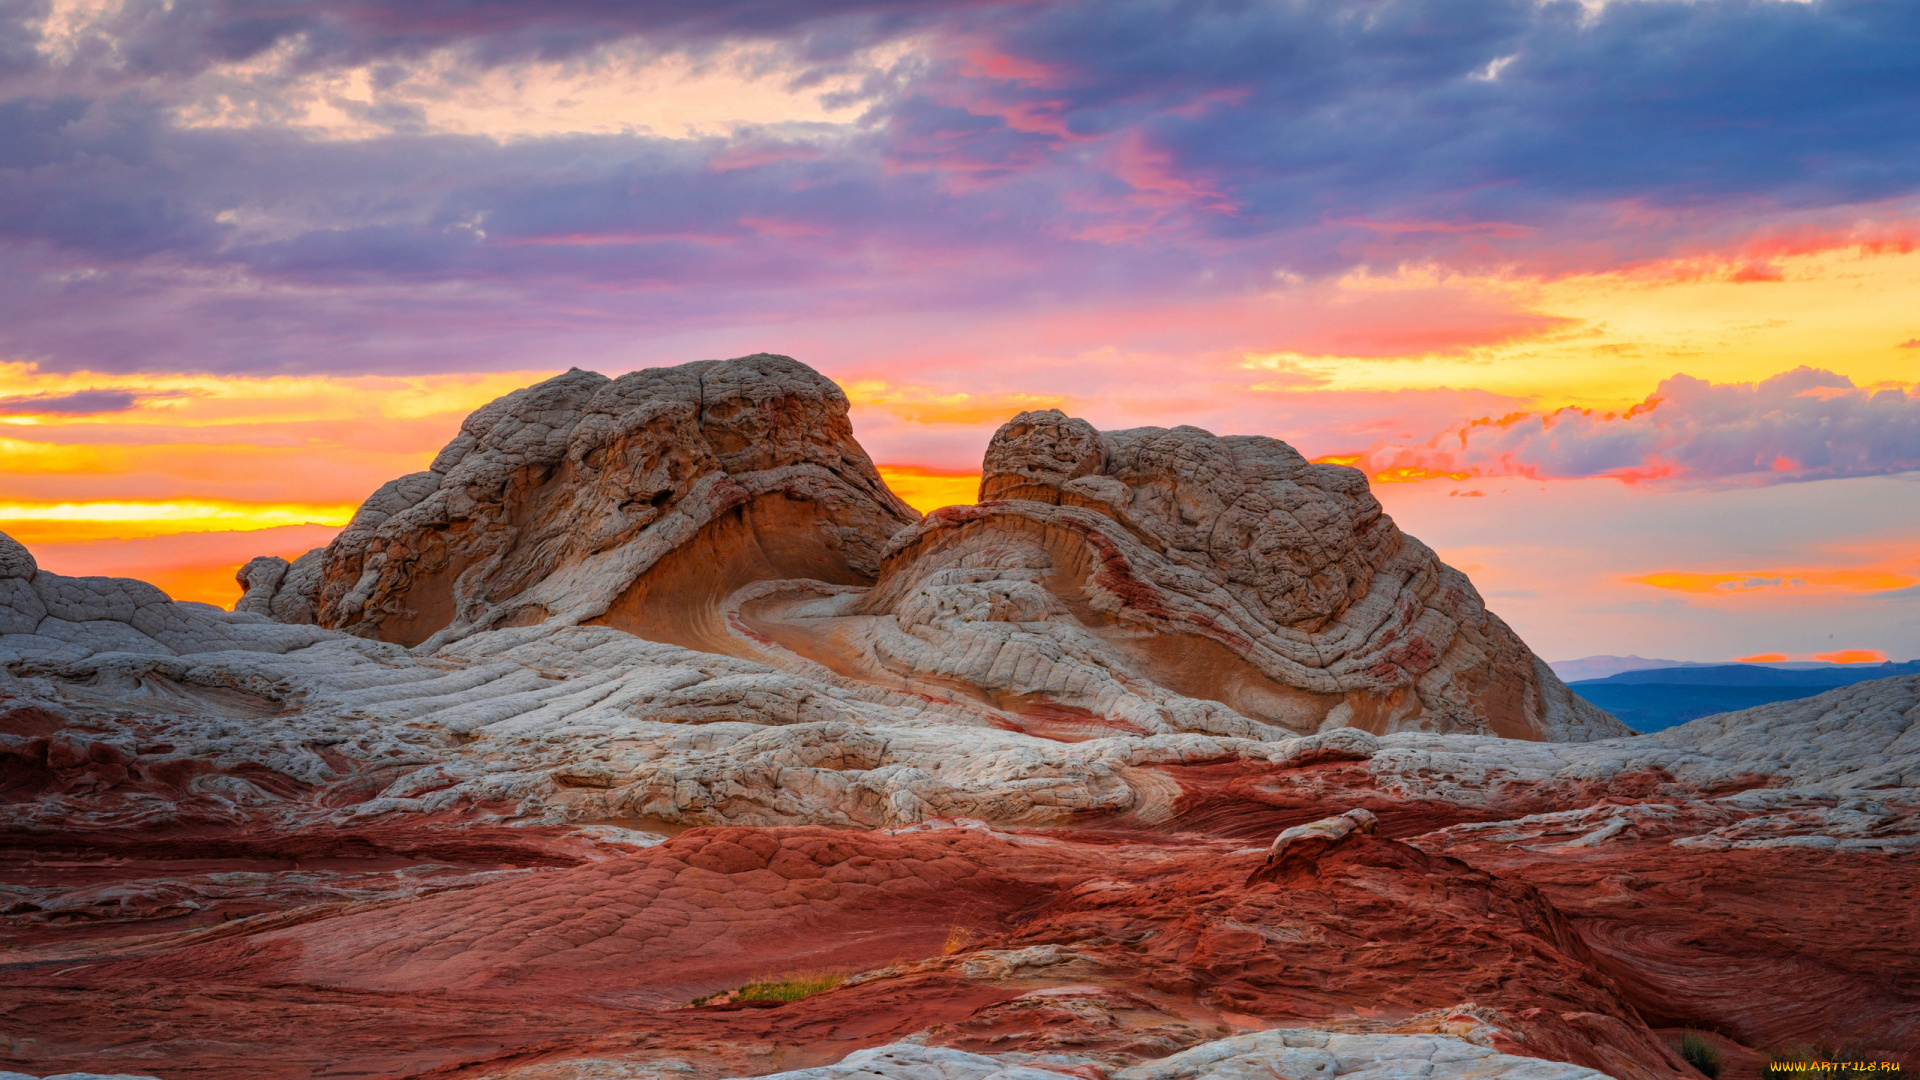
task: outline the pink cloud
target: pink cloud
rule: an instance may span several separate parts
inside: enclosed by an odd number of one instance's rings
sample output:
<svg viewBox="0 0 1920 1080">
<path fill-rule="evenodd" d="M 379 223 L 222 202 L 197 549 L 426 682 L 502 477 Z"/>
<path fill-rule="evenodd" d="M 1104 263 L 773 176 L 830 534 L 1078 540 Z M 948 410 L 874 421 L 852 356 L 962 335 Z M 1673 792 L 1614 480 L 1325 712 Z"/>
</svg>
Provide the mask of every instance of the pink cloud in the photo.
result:
<svg viewBox="0 0 1920 1080">
<path fill-rule="evenodd" d="M 1898 388 L 1860 388 L 1834 373 L 1803 367 L 1754 384 L 1714 384 L 1684 375 L 1672 376 L 1641 404 L 1620 414 L 1570 408 L 1544 414 L 1520 413 L 1463 422 L 1421 443 L 1377 442 L 1354 462 L 1374 475 L 1549 478 L 1606 477 L 1630 484 L 1666 480 L 1758 483 L 1883 474 L 1920 469 L 1920 398 Z"/>
</svg>

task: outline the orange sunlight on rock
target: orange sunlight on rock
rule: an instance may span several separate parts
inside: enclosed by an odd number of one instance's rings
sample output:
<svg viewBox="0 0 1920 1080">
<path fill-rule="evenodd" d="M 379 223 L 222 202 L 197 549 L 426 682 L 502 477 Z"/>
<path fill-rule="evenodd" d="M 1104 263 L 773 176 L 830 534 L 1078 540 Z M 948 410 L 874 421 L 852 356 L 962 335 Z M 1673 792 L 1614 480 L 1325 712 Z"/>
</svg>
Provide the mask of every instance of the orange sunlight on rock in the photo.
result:
<svg viewBox="0 0 1920 1080">
<path fill-rule="evenodd" d="M 970 505 L 977 500 L 980 481 L 979 472 L 951 472 L 899 465 L 878 465 L 877 469 L 891 490 L 923 515 L 950 505 Z"/>
</svg>

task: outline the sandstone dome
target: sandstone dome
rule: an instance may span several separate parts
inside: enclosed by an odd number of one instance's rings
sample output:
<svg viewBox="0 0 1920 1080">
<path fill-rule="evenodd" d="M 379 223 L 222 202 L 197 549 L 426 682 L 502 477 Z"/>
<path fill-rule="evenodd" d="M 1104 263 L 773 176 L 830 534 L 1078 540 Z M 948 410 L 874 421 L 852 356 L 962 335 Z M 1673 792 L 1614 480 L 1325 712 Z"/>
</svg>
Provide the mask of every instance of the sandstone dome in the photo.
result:
<svg viewBox="0 0 1920 1080">
<path fill-rule="evenodd" d="M 526 625 L 608 625 L 650 640 L 938 697 L 989 722 L 1045 733 L 1200 731 L 1254 737 L 1332 730 L 1468 732 L 1564 741 L 1620 736 L 1628 730 L 1570 692 L 1485 605 L 1466 577 L 1396 528 L 1354 468 L 1311 464 L 1285 443 L 1265 437 L 1218 437 L 1191 427 L 1104 432 L 1057 412 L 1019 414 L 987 446 L 979 504 L 921 517 L 890 492 L 853 436 L 844 393 L 797 360 L 763 354 L 606 377 L 575 369 L 477 410 L 427 471 L 394 480 L 372 496 L 334 543 L 287 566 L 269 558 L 244 568 L 242 609 L 430 650 L 483 630 Z"/>
</svg>

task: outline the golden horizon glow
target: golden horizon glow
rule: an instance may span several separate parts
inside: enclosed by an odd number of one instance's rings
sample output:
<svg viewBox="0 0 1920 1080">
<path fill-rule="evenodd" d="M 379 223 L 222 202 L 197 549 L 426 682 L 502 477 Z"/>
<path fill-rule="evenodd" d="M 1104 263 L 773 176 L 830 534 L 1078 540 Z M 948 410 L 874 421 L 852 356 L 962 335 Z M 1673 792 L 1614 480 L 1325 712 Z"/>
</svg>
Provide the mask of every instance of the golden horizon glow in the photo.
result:
<svg viewBox="0 0 1920 1080">
<path fill-rule="evenodd" d="M 0 398 L 52 397 L 89 391 L 128 391 L 141 399 L 132 409 L 84 415 L 43 412 L 8 419 L 32 427 L 122 427 L 132 423 L 159 423 L 169 427 L 211 427 L 331 419 L 356 421 L 414 419 L 451 415 L 462 418 L 482 404 L 557 374 L 551 369 L 407 376 L 270 376 L 116 373 L 90 371 L 46 372 L 31 362 L 0 362 Z"/>
<path fill-rule="evenodd" d="M 884 464 L 876 466 L 882 478 L 893 492 L 923 515 L 950 505 L 971 505 L 977 501 L 981 475 L 977 472 L 946 471 L 927 469 L 914 466 Z"/>
<path fill-rule="evenodd" d="M 1388 276 L 1359 271 L 1339 280 L 1339 292 L 1357 297 L 1384 292 L 1450 289 L 1559 321 L 1542 332 L 1482 346 L 1390 356 L 1321 355 L 1287 351 L 1247 353 L 1240 364 L 1247 370 L 1284 376 L 1254 387 L 1276 392 L 1379 391 L 1468 387 L 1530 401 L 1538 410 L 1574 406 L 1618 411 L 1642 402 L 1659 382 L 1679 372 L 1716 383 L 1757 381 L 1804 365 L 1839 372 L 1862 386 L 1914 385 L 1920 360 L 1905 342 L 1914 339 L 1913 288 L 1920 275 L 1920 249 L 1896 229 L 1894 242 L 1845 235 L 1772 254 L 1761 244 L 1757 253 L 1669 260 L 1611 271 L 1550 279 L 1515 275 L 1467 276 L 1431 267 L 1408 267 Z"/>
<path fill-rule="evenodd" d="M 0 363 L 0 398 L 11 399 L 13 411 L 40 410 L 0 425 L 0 502 L 38 507 L 88 503 L 97 510 L 53 515 L 38 509 L 16 513 L 40 524 L 23 527 L 46 540 L 154 535 L 160 525 L 125 531 L 111 524 L 151 519 L 176 532 L 182 517 L 202 516 L 206 529 L 255 528 L 296 520 L 272 509 L 255 512 L 244 507 L 321 506 L 315 521 L 333 521 L 341 505 L 357 504 L 389 479 L 425 468 L 475 408 L 550 375 L 526 371 L 417 376 L 218 376 L 175 374 L 50 373 L 26 363 Z M 211 517 L 201 511 L 105 511 L 97 507 L 115 504 L 215 504 Z M 56 411 L 99 403 L 99 398 L 116 394 L 130 397 L 127 407 L 77 415 Z M 58 520 L 70 523 L 65 530 L 48 528 Z"/>
<path fill-rule="evenodd" d="M 1624 580 L 1661 589 L 1696 594 L 1737 595 L 1743 593 L 1780 590 L 1867 593 L 1887 592 L 1920 585 L 1920 574 L 1872 568 L 1808 569 L 1725 573 L 1661 572 L 1629 577 Z"/>
<path fill-rule="evenodd" d="M 0 530 L 32 548 L 35 544 L 148 537 L 197 532 L 244 532 L 290 525 L 344 526 L 358 508 L 358 503 L 249 503 L 219 500 L 119 500 L 113 501 L 41 503 L 0 502 Z"/>
<path fill-rule="evenodd" d="M 1014 393 L 1004 394 L 978 394 L 967 392 L 944 392 L 924 386 L 891 384 L 881 379 L 855 379 L 847 382 L 843 388 L 853 408 L 878 410 L 903 421 L 927 424 L 977 425 L 1004 422 L 1019 412 L 1068 408 L 1074 400 L 1063 395 Z"/>
<path fill-rule="evenodd" d="M 1429 480 L 1442 479 L 1456 482 L 1472 479 L 1475 474 L 1458 471 L 1440 471 L 1421 466 L 1394 466 L 1368 473 L 1369 482 L 1374 484 L 1417 483 Z M 1319 456 L 1309 460 L 1313 464 L 1328 464 L 1352 467 L 1362 467 L 1367 455 L 1363 454 L 1336 454 Z"/>
<path fill-rule="evenodd" d="M 175 601 L 207 603 L 230 611 L 242 594 L 236 576 L 243 563 L 236 563 L 213 566 L 172 568 L 149 572 L 142 580 L 159 588 Z"/>
</svg>

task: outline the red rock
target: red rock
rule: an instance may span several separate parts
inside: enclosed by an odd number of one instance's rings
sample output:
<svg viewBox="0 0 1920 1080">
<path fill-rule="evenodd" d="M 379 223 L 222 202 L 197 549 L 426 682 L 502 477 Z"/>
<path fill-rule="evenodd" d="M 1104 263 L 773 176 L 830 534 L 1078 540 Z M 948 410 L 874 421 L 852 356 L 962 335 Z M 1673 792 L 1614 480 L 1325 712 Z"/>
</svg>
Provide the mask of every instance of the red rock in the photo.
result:
<svg viewBox="0 0 1920 1080">
<path fill-rule="evenodd" d="M 607 1009 L 620 1011 L 619 1029 L 678 1047 L 694 1034 L 709 1041 L 791 1038 L 822 1053 L 829 1032 L 892 1036 L 933 1027 L 956 1046 L 1067 1047 L 1118 1053 L 1167 1053 L 1238 1024 L 1391 1022 L 1469 999 L 1516 1014 L 1527 1006 L 1604 1017 L 1609 1022 L 1514 1021 L 1515 1038 L 1551 1032 L 1576 1060 L 1639 1059 L 1626 1080 L 1677 1076 L 1643 1026 L 1562 919 L 1535 891 L 1389 840 L 1357 835 L 1325 853 L 1310 884 L 1245 886 L 1262 855 L 1193 839 L 1082 843 L 1069 834 L 1039 836 L 950 828 L 880 834 L 807 829 L 697 829 L 643 851 L 413 900 L 338 908 L 321 918 L 225 928 L 150 942 L 118 958 L 96 958 L 51 977 L 30 948 L 12 958 L 5 995 L 17 1015 L 33 1001 L 62 1000 L 72 1021 L 39 1025 L 50 1061 L 109 1065 L 97 1019 L 81 1025 L 82 1008 L 173 987 L 227 1052 L 250 1037 L 242 1020 L 218 1020 L 219 1001 L 245 996 L 248 1014 L 304 1012 L 320 988 L 368 1003 L 351 1025 L 382 1033 L 355 1055 L 361 1069 L 379 1074 L 453 1063 L 395 1049 L 436 1001 L 455 1017 L 537 999 L 543 1030 L 496 1032 L 492 1061 L 523 1054 L 554 1032 L 610 1032 Z M 780 1008 L 720 1014 L 676 1009 L 693 998 L 782 971 L 879 969 L 898 961 L 905 969 Z M 274 1036 L 290 1076 L 337 1044 L 341 1028 L 326 1024 Z M 178 1044 L 168 1050 L 178 1075 L 218 1075 L 221 1065 Z M 989 935 L 961 955 L 944 958 L 941 947 L 957 924 Z M 1056 945 L 1025 966 L 1004 950 Z M 383 1019 L 375 1016 L 406 995 L 427 997 Z M 123 1041 L 141 1029 L 132 1019 L 115 1023 Z"/>
<path fill-rule="evenodd" d="M 1608 972 L 1651 1025 L 1715 1031 L 1751 1048 L 1820 1041 L 1836 1044 L 1853 1039 L 1911 1054 L 1920 1051 L 1920 904 L 1920 860 L 1868 851 L 1826 851 L 1802 845 L 1724 849 L 1673 845 L 1673 839 L 1727 825 L 1726 812 L 1655 804 L 1642 812 L 1650 825 L 1615 833 L 1599 843 L 1578 842 L 1605 827 L 1608 817 L 1628 821 L 1640 807 L 1597 807 L 1577 820 L 1446 831 L 1419 839 L 1422 848 L 1452 855 L 1511 880 L 1532 883 L 1567 917 L 1591 950 L 1596 966 Z"/>
<path fill-rule="evenodd" d="M 687 1062 L 686 1080 L 779 1072 L 911 1036 L 967 1052 L 1036 1053 L 1083 1080 L 1236 1032 L 1286 1025 L 1413 1040 L 1429 1056 L 1463 1044 L 1591 1066 L 1622 1080 L 1687 1080 L 1665 1031 L 1700 1026 L 1747 1048 L 1800 1040 L 1913 1051 L 1920 1014 L 1920 755 L 1911 742 L 1920 678 L 1889 679 L 1633 739 L 1573 698 L 1455 572 L 1385 518 L 1355 471 L 1310 464 L 1282 443 L 1181 429 L 1101 432 L 1061 414 L 1022 414 L 989 447 L 982 502 L 915 522 L 852 440 L 843 394 L 797 362 L 764 355 L 607 379 L 576 371 L 476 412 L 433 469 L 383 487 L 328 552 L 243 567 L 241 613 L 174 603 L 145 583 L 53 575 L 0 536 L 0 944 L 0 1061 L 38 1075 L 74 1069 L 187 1078 L 473 1076 L 586 1059 Z M 743 984 L 827 971 L 846 979 L 801 1001 L 689 1005 Z"/>
</svg>

